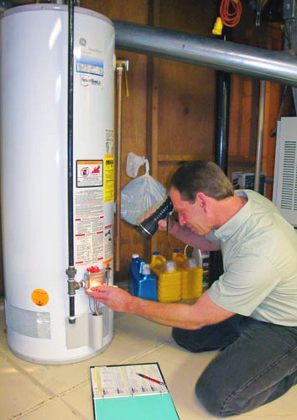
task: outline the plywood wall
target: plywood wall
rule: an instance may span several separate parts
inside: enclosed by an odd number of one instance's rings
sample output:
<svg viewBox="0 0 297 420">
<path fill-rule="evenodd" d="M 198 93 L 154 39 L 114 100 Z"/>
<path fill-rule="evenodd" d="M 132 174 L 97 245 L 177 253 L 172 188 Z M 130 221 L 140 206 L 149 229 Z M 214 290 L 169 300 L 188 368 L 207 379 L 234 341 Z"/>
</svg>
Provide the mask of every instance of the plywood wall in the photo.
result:
<svg viewBox="0 0 297 420">
<path fill-rule="evenodd" d="M 179 161 L 198 158 L 212 158 L 213 152 L 215 95 L 215 71 L 206 68 L 149 57 L 143 55 L 117 51 L 117 56 L 129 60 L 129 68 L 128 77 L 130 96 L 123 99 L 122 152 L 122 187 L 131 180 L 125 174 L 126 155 L 129 151 L 150 158 L 151 174 L 165 186 Z M 123 1 L 119 0 L 99 1 L 82 1 L 83 6 L 92 8 L 111 18 L 152 25 L 180 31 L 209 36 L 217 10 L 216 1 L 178 0 L 143 1 Z M 163 233 L 158 233 L 150 243 L 142 239 L 133 227 L 121 221 L 121 272 L 118 279 L 126 276 L 131 253 L 137 252 L 148 259 L 152 250 L 158 250 L 163 253 L 168 254 L 173 246 L 182 245 Z"/>
<path fill-rule="evenodd" d="M 122 187 L 131 180 L 125 175 L 126 156 L 129 151 L 149 157 L 152 175 L 165 186 L 180 161 L 196 159 L 213 159 L 215 116 L 215 71 L 206 68 L 118 51 L 116 56 L 129 59 L 130 69 L 128 73 L 130 96 L 123 101 L 122 165 Z M 186 0 L 124 1 L 120 0 L 98 1 L 90 0 L 82 3 L 97 10 L 111 18 L 146 24 L 211 37 L 211 31 L 218 9 L 218 1 Z M 255 165 L 256 144 L 258 120 L 259 81 L 236 75 L 231 76 L 231 94 L 229 152 L 229 175 L 233 170 L 244 169 L 253 170 Z M 125 278 L 131 254 L 136 251 L 148 260 L 153 250 L 157 250 L 169 257 L 172 247 L 185 246 L 164 233 L 158 232 L 150 243 L 142 239 L 134 228 L 121 221 L 121 251 L 119 280 Z M 232 36 L 235 41 L 264 48 L 281 49 L 281 38 L 280 25 L 268 25 L 264 22 L 257 29 L 252 12 L 245 7 L 244 13 L 245 18 L 241 25 L 233 31 Z M 277 84 L 267 83 L 266 89 L 265 126 L 265 137 L 263 147 L 263 168 L 271 179 L 273 173 L 274 149 L 275 138 L 270 139 L 270 131 L 275 122 L 279 106 L 281 89 Z M 268 196 L 272 195 L 268 184 Z"/>
<path fill-rule="evenodd" d="M 127 154 L 131 151 L 141 156 L 146 156 L 150 159 L 151 173 L 155 178 L 165 185 L 180 161 L 196 159 L 213 159 L 215 116 L 215 71 L 207 68 L 154 58 L 140 54 L 116 51 L 117 58 L 129 60 L 128 84 L 130 96 L 124 96 L 122 106 L 122 119 L 121 188 L 130 181 L 125 172 Z M 212 27 L 218 12 L 218 0 L 81 0 L 81 6 L 97 11 L 113 20 L 122 20 L 142 24 L 148 24 L 210 37 Z M 231 85 L 231 99 L 229 153 L 230 170 L 248 166 L 253 167 L 255 160 L 258 100 L 259 85 L 257 81 L 244 77 L 233 75 Z M 137 252 L 148 260 L 152 250 L 157 250 L 168 256 L 172 248 L 183 245 L 160 231 L 151 242 L 145 241 L 133 227 L 122 221 L 120 225 L 120 271 L 116 277 L 117 281 L 126 280 L 130 254 Z M 235 30 L 233 36 L 235 41 L 275 49 L 281 47 L 281 35 L 279 26 L 263 26 L 255 31 L 254 18 L 249 11 L 245 9 L 246 17 L 240 28 Z M 273 129 L 279 106 L 281 87 L 276 84 L 268 83 L 266 93 L 267 99 L 263 153 L 263 169 L 273 176 L 274 141 L 269 133 Z"/>
</svg>

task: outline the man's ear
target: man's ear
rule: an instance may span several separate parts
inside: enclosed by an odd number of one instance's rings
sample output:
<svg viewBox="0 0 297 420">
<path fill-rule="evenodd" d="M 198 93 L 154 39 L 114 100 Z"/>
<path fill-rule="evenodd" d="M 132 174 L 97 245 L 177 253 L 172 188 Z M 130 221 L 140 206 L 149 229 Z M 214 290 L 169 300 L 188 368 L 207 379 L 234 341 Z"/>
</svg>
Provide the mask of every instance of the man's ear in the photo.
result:
<svg viewBox="0 0 297 420">
<path fill-rule="evenodd" d="M 196 196 L 196 200 L 200 207 L 205 211 L 206 211 L 207 205 L 207 197 L 204 193 L 200 192 L 197 192 Z"/>
</svg>

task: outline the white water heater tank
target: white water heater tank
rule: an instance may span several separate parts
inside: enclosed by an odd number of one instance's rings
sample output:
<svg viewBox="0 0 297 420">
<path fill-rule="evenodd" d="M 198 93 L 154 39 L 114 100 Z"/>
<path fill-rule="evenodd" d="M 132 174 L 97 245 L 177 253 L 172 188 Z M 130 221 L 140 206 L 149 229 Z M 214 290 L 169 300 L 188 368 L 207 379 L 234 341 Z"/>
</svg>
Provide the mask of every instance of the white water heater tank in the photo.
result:
<svg viewBox="0 0 297 420">
<path fill-rule="evenodd" d="M 69 300 L 66 270 L 68 266 L 68 200 L 67 196 L 68 82 L 68 7 L 64 5 L 36 4 L 12 8 L 5 11 L 0 20 L 1 126 L 1 175 L 2 229 L 5 293 L 5 308 L 8 344 L 14 353 L 24 359 L 40 363 L 66 363 L 85 359 L 100 351 L 111 341 L 113 333 L 113 314 L 111 310 L 90 300 L 81 286 L 75 293 L 75 324 L 69 324 Z M 73 210 L 74 264 L 77 270 L 76 281 L 87 287 L 90 283 L 113 282 L 113 251 L 114 159 L 114 29 L 110 20 L 98 13 L 82 8 L 74 8 L 73 141 Z"/>
</svg>

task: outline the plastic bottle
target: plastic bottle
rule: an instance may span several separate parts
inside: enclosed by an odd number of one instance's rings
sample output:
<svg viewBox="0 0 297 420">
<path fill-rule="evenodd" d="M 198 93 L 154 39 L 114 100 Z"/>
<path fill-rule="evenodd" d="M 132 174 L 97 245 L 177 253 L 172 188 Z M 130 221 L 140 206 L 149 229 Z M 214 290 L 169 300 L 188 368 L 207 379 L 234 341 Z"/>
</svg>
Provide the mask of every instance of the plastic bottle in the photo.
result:
<svg viewBox="0 0 297 420">
<path fill-rule="evenodd" d="M 139 280 L 135 282 L 135 296 L 150 300 L 157 300 L 157 279 L 156 275 L 151 272 L 149 264 L 142 264 L 141 269 L 141 275 Z"/>
<path fill-rule="evenodd" d="M 203 268 L 199 267 L 195 258 L 188 258 L 186 264 L 186 272 L 182 279 L 182 299 L 192 299 L 197 298 L 201 296 L 203 291 Z"/>
<path fill-rule="evenodd" d="M 151 259 L 150 266 L 153 271 L 158 275 L 158 271 L 163 269 L 165 265 L 166 262 L 166 258 L 159 253 L 158 251 L 154 251 L 152 254 Z"/>
<path fill-rule="evenodd" d="M 139 257 L 139 254 L 132 254 L 131 261 L 129 269 L 129 274 L 128 289 L 131 294 L 135 295 L 135 285 L 140 281 L 141 275 L 141 266 L 145 263 L 143 259 Z"/>
<path fill-rule="evenodd" d="M 181 271 L 177 270 L 175 261 L 166 261 L 165 266 L 159 270 L 158 279 L 158 300 L 161 302 L 176 302 L 181 300 Z"/>
<path fill-rule="evenodd" d="M 172 260 L 176 262 L 178 268 L 182 268 L 183 269 L 187 260 L 187 256 L 183 253 L 181 252 L 179 248 L 174 248 L 172 252 Z"/>
<path fill-rule="evenodd" d="M 181 272 L 181 299 L 190 299 L 193 297 L 191 291 L 191 287 L 190 289 L 188 285 L 189 283 L 189 272 L 187 266 L 188 262 L 188 258 L 185 254 L 181 252 L 179 248 L 175 248 L 172 252 L 172 260 L 176 262 L 177 268 L 177 270 Z"/>
</svg>

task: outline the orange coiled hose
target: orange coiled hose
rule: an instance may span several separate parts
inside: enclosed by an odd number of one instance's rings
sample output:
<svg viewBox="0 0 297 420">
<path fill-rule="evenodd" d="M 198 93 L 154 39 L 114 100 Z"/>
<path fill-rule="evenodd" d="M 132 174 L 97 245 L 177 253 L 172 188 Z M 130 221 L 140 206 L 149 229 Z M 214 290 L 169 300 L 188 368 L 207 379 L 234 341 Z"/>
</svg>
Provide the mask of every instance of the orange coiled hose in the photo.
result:
<svg viewBox="0 0 297 420">
<path fill-rule="evenodd" d="M 228 27 L 235 27 L 239 22 L 241 17 L 242 9 L 241 1 L 239 0 L 223 0 L 221 1 L 220 10 L 220 14 L 223 24 L 224 25 Z"/>
</svg>

